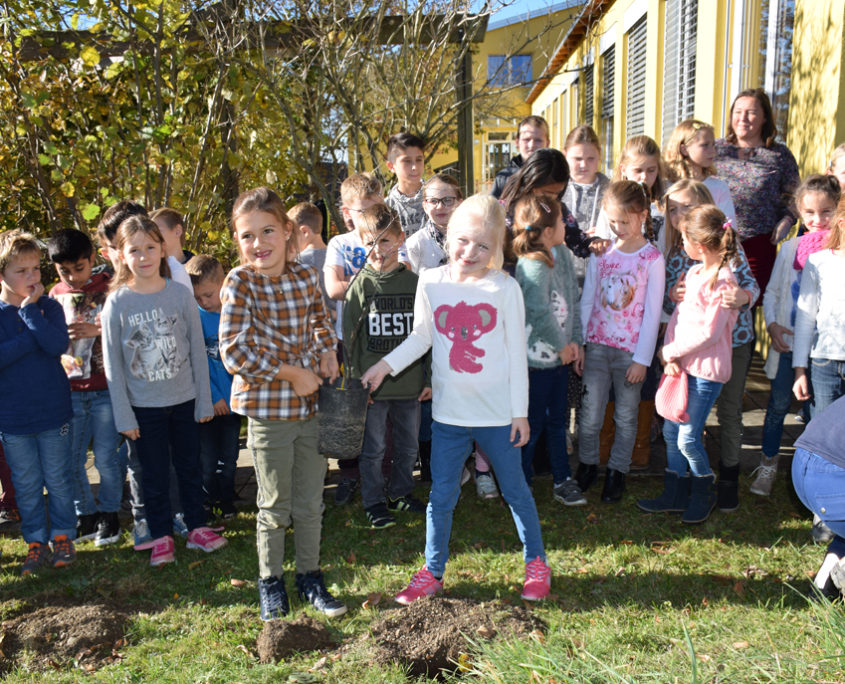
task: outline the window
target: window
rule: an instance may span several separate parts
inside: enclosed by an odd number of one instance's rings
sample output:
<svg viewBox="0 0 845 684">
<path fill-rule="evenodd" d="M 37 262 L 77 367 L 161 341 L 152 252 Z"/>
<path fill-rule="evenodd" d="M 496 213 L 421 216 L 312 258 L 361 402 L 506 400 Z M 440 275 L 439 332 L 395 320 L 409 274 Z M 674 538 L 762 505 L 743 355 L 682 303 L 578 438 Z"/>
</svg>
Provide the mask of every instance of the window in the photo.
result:
<svg viewBox="0 0 845 684">
<path fill-rule="evenodd" d="M 532 79 L 532 55 L 515 55 L 511 56 L 499 55 L 489 55 L 488 60 L 488 81 L 491 85 L 501 87 L 511 86 L 528 85 Z"/>
<path fill-rule="evenodd" d="M 762 8 L 762 25 L 768 29 L 762 32 L 761 52 L 765 57 L 765 79 L 762 85 L 770 97 L 779 140 L 784 143 L 787 120 L 791 79 L 793 29 L 795 5 L 795 0 L 766 0 Z"/>
<path fill-rule="evenodd" d="M 498 172 L 509 164 L 513 153 L 512 140 L 515 135 L 501 132 L 490 132 L 485 147 L 485 157 L 483 167 L 483 175 L 482 182 L 492 184 L 493 180 Z"/>
<path fill-rule="evenodd" d="M 584 123 L 594 127 L 594 71 L 592 63 L 589 66 L 585 67 L 584 74 L 585 108 L 585 118 Z"/>
<path fill-rule="evenodd" d="M 612 169 L 613 163 L 613 136 L 614 102 L 615 62 L 615 46 L 612 46 L 601 55 L 602 65 L 601 109 L 600 113 L 605 171 Z"/>
<path fill-rule="evenodd" d="M 697 21 L 698 0 L 666 0 L 666 7 L 664 66 L 663 120 L 662 135 L 663 145 L 666 144 L 675 126 L 682 121 L 693 116 L 694 109 Z"/>
<path fill-rule="evenodd" d="M 647 17 L 643 16 L 628 32 L 628 48 L 626 110 L 626 139 L 643 134 L 645 130 L 644 120 L 645 110 L 646 56 Z"/>
<path fill-rule="evenodd" d="M 559 106 L 559 100 L 557 97 L 552 104 L 552 118 L 551 116 L 552 125 L 551 144 L 559 147 L 560 140 L 559 139 L 559 123 L 558 118 Z M 548 117 L 546 121 L 549 121 Z"/>
</svg>

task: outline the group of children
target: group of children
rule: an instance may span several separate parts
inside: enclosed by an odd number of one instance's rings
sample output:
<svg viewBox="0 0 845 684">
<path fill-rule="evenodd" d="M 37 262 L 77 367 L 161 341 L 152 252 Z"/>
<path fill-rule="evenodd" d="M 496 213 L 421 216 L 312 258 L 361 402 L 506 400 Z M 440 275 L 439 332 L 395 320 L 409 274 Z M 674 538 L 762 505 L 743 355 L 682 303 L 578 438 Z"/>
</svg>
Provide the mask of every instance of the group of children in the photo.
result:
<svg viewBox="0 0 845 684">
<path fill-rule="evenodd" d="M 293 523 L 297 592 L 325 615 L 341 615 L 347 607 L 327 591 L 319 563 L 326 457 L 318 452 L 317 389 L 341 373 L 371 390 L 361 456 L 341 465 L 347 494 L 359 483 L 367 521 L 374 530 L 395 525 L 397 511 L 426 515 L 425 563 L 395 600 L 405 604 L 442 590 L 453 514 L 471 454 L 479 496 L 504 496 L 524 547 L 524 600 L 546 598 L 551 578 L 533 494 L 533 465 L 539 436 L 545 433 L 557 501 L 581 506 L 598 475 L 601 435 L 612 391 L 614 431 L 601 500 L 619 502 L 634 455 L 651 426 L 659 376 L 686 379 L 681 416 L 663 422 L 668 455 L 662 494 L 636 503 L 646 512 L 680 512 L 685 523 L 703 522 L 717 504 L 716 478 L 701 440 L 706 416 L 733 373 L 732 349 L 754 331 L 749 310 L 760 294 L 738 240 L 730 191 L 713 175 L 714 129 L 698 120 L 680 123 L 665 154 L 645 135 L 626 142 L 612 181 L 598 172 L 601 145 L 591 127 L 579 126 L 569 134 L 563 153 L 548 148 L 548 126 L 540 117 L 528 117 L 518 128 L 520 155 L 504 173 L 500 199 L 478 194 L 464 200 L 457 181 L 442 173 L 423 181 L 425 142 L 407 132 L 390 137 L 387 165 L 398 181 L 386 198 L 374 176 L 355 173 L 341 185 L 341 211 L 347 231 L 323 243 L 320 210 L 304 202 L 287 211 L 276 193 L 264 187 L 241 194 L 233 207 L 232 228 L 241 264 L 227 273 L 214 257 L 184 253 L 182 217 L 170 208 L 149 215 L 138 203 L 120 202 L 105 213 L 97 231 L 101 250 L 114 269 L 96 268 L 94 246 L 84 232 L 61 230 L 48 245 L 60 282 L 44 297 L 38 242 L 19 230 L 0 235 L 0 390 L 23 400 L 0 406 L 0 436 L 16 491 L 23 536 L 29 546 L 24 575 L 49 562 L 58 568 L 74 560 L 73 539 L 92 534 L 100 546 L 119 540 L 118 510 L 128 469 L 137 550 L 151 549 L 151 566 L 175 561 L 174 533 L 181 529 L 188 547 L 213 552 L 227 543 L 208 523 L 208 505 L 227 518 L 235 513 L 233 482 L 243 415 L 256 471 L 260 614 L 264 621 L 284 616 L 290 608 L 283 574 L 285 531 Z M 774 380 L 760 468 L 752 492 L 769 494 L 790 393 L 815 400 L 812 413 L 844 393 L 840 259 L 845 215 L 834 176 L 811 176 L 795 193 L 802 233 L 782 247 L 763 306 L 773 347 L 767 368 Z M 567 449 L 570 397 L 578 413 L 578 469 L 572 474 Z M 414 496 L 415 463 L 432 483 L 427 505 Z M 90 444 L 101 482 L 95 500 L 84 470 Z M 49 519 L 41 500 L 48 489 Z"/>
</svg>

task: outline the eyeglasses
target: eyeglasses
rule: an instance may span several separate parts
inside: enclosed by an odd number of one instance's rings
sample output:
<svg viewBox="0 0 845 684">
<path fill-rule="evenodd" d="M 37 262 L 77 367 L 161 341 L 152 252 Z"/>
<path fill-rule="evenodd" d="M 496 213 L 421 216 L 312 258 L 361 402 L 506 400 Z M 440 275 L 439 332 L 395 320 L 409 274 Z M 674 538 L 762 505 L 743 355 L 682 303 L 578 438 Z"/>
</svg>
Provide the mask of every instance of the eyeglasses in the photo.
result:
<svg viewBox="0 0 845 684">
<path fill-rule="evenodd" d="M 446 208 L 452 207 L 455 203 L 458 197 L 452 196 L 447 197 L 437 198 L 426 198 L 422 201 L 425 203 L 431 205 L 436 208 L 441 205 Z"/>
</svg>

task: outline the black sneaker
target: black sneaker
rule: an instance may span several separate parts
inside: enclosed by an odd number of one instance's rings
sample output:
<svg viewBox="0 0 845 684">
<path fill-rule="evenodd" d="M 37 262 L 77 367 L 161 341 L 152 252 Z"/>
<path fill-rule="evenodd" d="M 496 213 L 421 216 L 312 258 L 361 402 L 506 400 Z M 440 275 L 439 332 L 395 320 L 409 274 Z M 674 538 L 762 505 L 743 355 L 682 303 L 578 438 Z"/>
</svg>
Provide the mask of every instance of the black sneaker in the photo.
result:
<svg viewBox="0 0 845 684">
<path fill-rule="evenodd" d="M 300 599 L 309 601 L 315 609 L 330 617 L 340 616 L 347 612 L 347 606 L 342 602 L 334 598 L 326 589 L 321 571 L 317 570 L 304 574 L 297 574 L 295 580 L 297 589 Z"/>
<path fill-rule="evenodd" d="M 86 514 L 78 516 L 76 541 L 79 542 L 86 541 L 92 539 L 97 535 L 99 520 L 99 513 L 95 513 L 91 514 Z"/>
<path fill-rule="evenodd" d="M 237 509 L 234 505 L 232 501 L 223 501 L 221 500 L 218 504 L 216 508 L 220 511 L 220 516 L 223 520 L 227 520 L 234 519 L 237 515 Z"/>
<path fill-rule="evenodd" d="M 285 617 L 289 612 L 289 602 L 282 577 L 270 577 L 268 578 L 259 578 L 258 583 L 260 610 L 260 616 L 263 621 L 268 621 Z"/>
<path fill-rule="evenodd" d="M 392 526 L 396 524 L 395 518 L 390 514 L 386 505 L 382 502 L 371 507 L 365 510 L 366 515 L 372 529 L 384 529 Z"/>
<path fill-rule="evenodd" d="M 118 541 L 121 535 L 121 531 L 117 512 L 102 513 L 100 518 L 94 543 L 98 547 L 109 545 Z"/>
<path fill-rule="evenodd" d="M 335 506 L 342 506 L 348 504 L 352 499 L 355 491 L 358 485 L 358 480 L 353 478 L 343 478 L 337 486 L 335 492 Z"/>
<path fill-rule="evenodd" d="M 427 506 L 411 494 L 409 494 L 395 499 L 388 499 L 387 509 L 390 511 L 407 511 L 417 513 L 425 513 Z"/>
</svg>

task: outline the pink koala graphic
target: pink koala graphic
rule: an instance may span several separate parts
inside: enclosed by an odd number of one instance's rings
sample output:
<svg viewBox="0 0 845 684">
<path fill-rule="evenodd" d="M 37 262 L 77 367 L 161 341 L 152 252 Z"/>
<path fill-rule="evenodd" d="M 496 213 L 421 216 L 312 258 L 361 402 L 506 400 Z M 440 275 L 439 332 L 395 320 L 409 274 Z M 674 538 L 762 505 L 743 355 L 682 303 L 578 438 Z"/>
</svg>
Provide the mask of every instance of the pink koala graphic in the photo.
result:
<svg viewBox="0 0 845 684">
<path fill-rule="evenodd" d="M 497 318 L 495 308 L 488 304 L 478 304 L 471 306 L 462 301 L 453 306 L 443 304 L 434 311 L 434 318 L 436 329 L 452 341 L 452 347 L 449 354 L 450 367 L 457 372 L 479 373 L 482 369 L 482 365 L 477 363 L 477 359 L 484 356 L 486 352 L 472 343 L 495 327 Z"/>
</svg>

